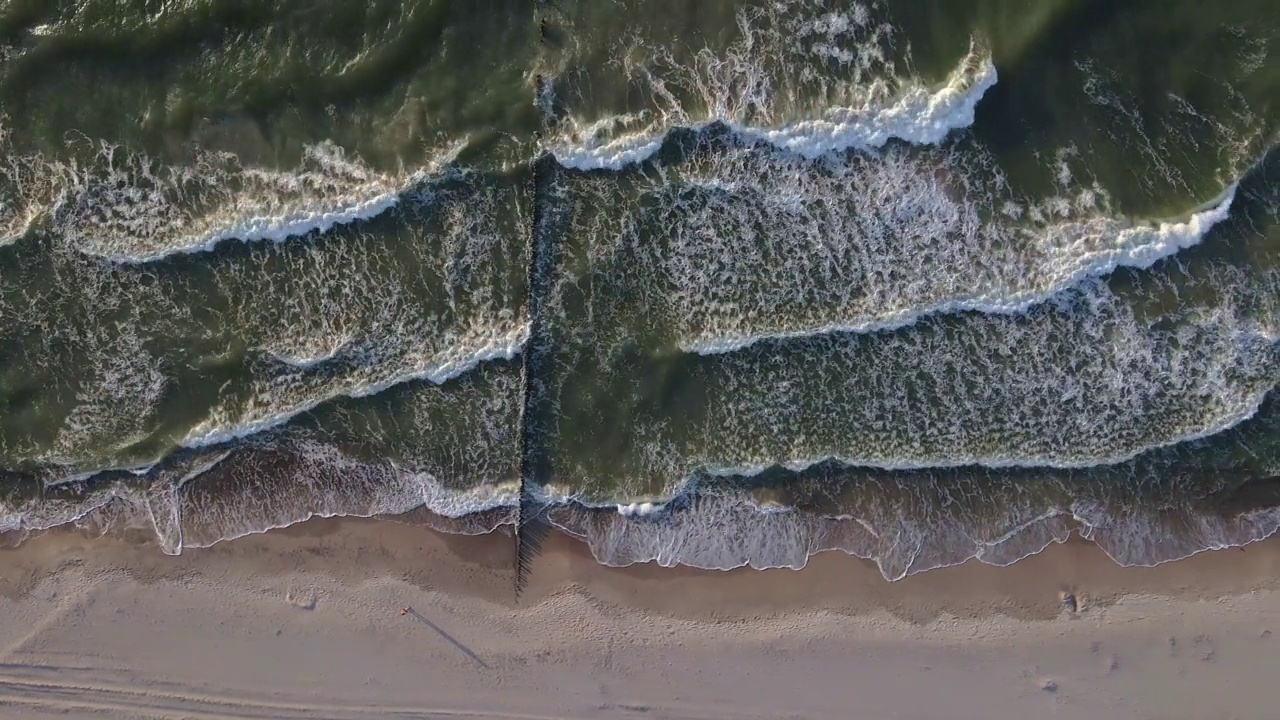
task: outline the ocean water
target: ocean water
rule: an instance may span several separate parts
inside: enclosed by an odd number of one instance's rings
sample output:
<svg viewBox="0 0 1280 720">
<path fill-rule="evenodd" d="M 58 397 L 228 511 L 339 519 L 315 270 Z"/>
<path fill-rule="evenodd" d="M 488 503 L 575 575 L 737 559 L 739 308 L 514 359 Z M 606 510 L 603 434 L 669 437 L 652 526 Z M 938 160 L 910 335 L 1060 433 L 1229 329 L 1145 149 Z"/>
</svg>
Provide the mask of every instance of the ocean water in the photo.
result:
<svg viewBox="0 0 1280 720">
<path fill-rule="evenodd" d="M 64 524 L 95 534 L 138 534 L 169 554 L 322 516 L 426 516 L 453 533 L 495 530 L 553 527 L 582 539 L 602 564 L 656 563 L 711 568 L 801 566 L 812 553 L 837 549 L 875 561 L 888 580 L 972 559 L 1006 565 L 1078 534 L 1124 565 L 1149 565 L 1269 537 L 1280 523 L 1280 13 L 1260 0 L 1149 3 L 1060 0 L 966 2 L 439 0 L 216 0 L 0 0 L 0 531 L 11 543 Z"/>
</svg>

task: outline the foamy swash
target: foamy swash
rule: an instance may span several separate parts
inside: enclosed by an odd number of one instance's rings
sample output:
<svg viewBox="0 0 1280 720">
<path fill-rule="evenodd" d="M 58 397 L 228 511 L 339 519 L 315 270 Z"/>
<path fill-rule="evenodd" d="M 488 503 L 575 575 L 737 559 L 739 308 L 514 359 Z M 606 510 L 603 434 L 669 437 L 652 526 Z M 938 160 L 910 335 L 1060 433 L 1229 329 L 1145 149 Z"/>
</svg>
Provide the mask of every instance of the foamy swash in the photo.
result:
<svg viewBox="0 0 1280 720">
<path fill-rule="evenodd" d="M 1121 566 L 1152 566 L 1209 550 L 1245 545 L 1271 536 L 1280 526 L 1280 510 L 1262 498 L 1255 506 L 1236 496 L 1248 483 L 1272 483 L 1280 468 L 1275 459 L 1254 458 L 1260 465 L 1228 471 L 1211 458 L 1216 448 L 1237 445 L 1274 447 L 1280 413 L 1273 396 L 1256 416 L 1209 441 L 1184 443 L 1154 450 L 1117 465 L 1071 470 L 1032 468 L 995 470 L 972 467 L 907 471 L 849 468 L 834 463 L 789 475 L 777 489 L 785 495 L 827 509 L 838 502 L 839 510 L 797 508 L 759 500 L 751 484 L 730 478 L 703 477 L 691 483 L 685 493 L 646 513 L 621 513 L 568 503 L 550 513 L 556 524 L 587 543 L 598 561 L 615 567 L 653 561 L 663 566 L 685 565 L 707 569 L 803 567 L 812 554 L 835 549 L 876 562 L 887 581 L 973 559 L 993 565 L 1008 565 L 1077 534 L 1093 542 Z"/>
<path fill-rule="evenodd" d="M 421 508 L 439 519 L 425 518 L 426 523 L 451 533 L 482 534 L 513 520 L 512 510 L 518 503 L 518 484 L 514 477 L 489 479 L 465 491 L 450 487 L 431 473 L 353 458 L 331 447 L 285 435 L 270 443 L 220 447 L 143 471 L 142 479 L 91 477 L 76 481 L 83 489 L 65 491 L 66 480 L 43 491 L 32 491 L 24 498 L 13 496 L 0 502 L 0 533 L 13 541 L 60 526 L 72 525 L 92 534 L 142 532 L 151 534 L 166 554 L 178 554 L 185 548 L 202 548 L 226 540 L 285 527 L 314 518 L 398 516 Z"/>
<path fill-rule="evenodd" d="M 747 490 L 710 477 L 662 506 L 637 514 L 586 507 L 566 497 L 540 496 L 551 523 L 585 542 L 599 562 L 616 567 L 646 562 L 711 569 L 803 567 L 811 555 L 834 549 L 875 561 L 888 581 L 972 559 L 1007 566 L 1075 533 L 1096 543 L 1120 565 L 1152 566 L 1210 549 L 1242 545 L 1268 537 L 1280 526 L 1280 510 L 1263 506 L 1236 514 L 1219 511 L 1220 500 L 1240 479 L 1220 477 L 1207 488 L 1193 444 L 1154 451 L 1122 465 L 1079 472 L 1038 469 L 981 472 L 963 468 L 926 472 L 858 470 L 830 466 L 807 485 L 832 488 L 846 509 L 836 515 L 760 502 Z M 56 490 L 32 494 L 27 501 L 6 500 L 0 510 L 0 531 L 14 539 L 69 523 L 94 534 L 142 531 L 154 534 L 158 544 L 169 554 L 321 517 L 393 517 L 421 508 L 442 517 L 427 523 L 448 532 L 483 533 L 514 522 L 518 491 L 514 480 L 493 479 L 466 490 L 449 490 L 429 475 L 347 457 L 334 449 L 285 437 L 275 444 L 213 450 L 152 472 L 145 487 L 118 478 L 60 498 Z M 1274 432 L 1278 413 L 1271 407 L 1264 415 L 1229 432 L 1224 442 L 1258 442 Z M 200 484 L 221 471 L 240 482 L 213 481 L 208 489 Z M 1000 504 L 976 502 L 997 492 Z M 1258 468 L 1259 478 L 1280 467 Z M 272 456 L 295 458 L 284 465 Z"/>
<path fill-rule="evenodd" d="M 1068 539 L 1074 533 L 1095 543 L 1119 565 L 1148 567 L 1184 558 L 1206 550 L 1241 546 L 1270 537 L 1280 526 L 1280 508 L 1261 507 L 1232 517 L 1216 513 L 1211 501 L 1197 496 L 1179 503 L 1175 512 L 1103 502 L 1069 479 L 1047 478 L 1045 494 L 1075 489 L 1079 496 L 1065 501 L 1019 502 L 1002 517 L 965 516 L 939 498 L 948 494 L 943 486 L 916 492 L 938 494 L 936 504 L 873 503 L 836 517 L 786 508 L 763 507 L 746 496 L 730 493 L 697 496 L 657 515 L 633 516 L 569 505 L 550 511 L 556 525 L 587 543 L 598 563 L 620 567 L 653 561 L 667 568 L 681 565 L 711 570 L 784 568 L 799 569 L 816 553 L 837 550 L 875 562 L 886 580 L 894 581 L 910 575 L 975 559 L 990 565 L 1006 566 Z M 894 485 L 904 492 L 913 478 L 887 476 L 872 481 L 882 493 Z M 1124 487 L 1138 495 L 1136 484 Z"/>
<path fill-rule="evenodd" d="M 1254 416 L 1213 436 L 1153 449 L 1118 464 L 1059 469 L 1042 467 L 879 469 L 826 462 L 780 473 L 761 483 L 747 476 L 694 475 L 675 496 L 659 501 L 598 508 L 561 494 L 549 497 L 551 522 L 586 543 L 598 561 L 611 567 L 653 562 L 666 567 L 682 565 L 714 570 L 800 568 L 817 552 L 837 550 L 874 561 L 887 581 L 975 559 L 991 565 L 1009 565 L 1076 534 L 1095 543 L 1121 566 L 1153 566 L 1208 550 L 1240 546 L 1267 538 L 1280 529 L 1280 510 L 1267 500 L 1267 487 L 1280 473 L 1275 441 L 1280 435 L 1280 407 L 1273 392 Z M 1255 448 L 1259 454 L 1226 466 L 1214 455 L 1232 447 Z M 1248 485 L 1259 484 L 1262 495 L 1250 502 Z"/>
</svg>

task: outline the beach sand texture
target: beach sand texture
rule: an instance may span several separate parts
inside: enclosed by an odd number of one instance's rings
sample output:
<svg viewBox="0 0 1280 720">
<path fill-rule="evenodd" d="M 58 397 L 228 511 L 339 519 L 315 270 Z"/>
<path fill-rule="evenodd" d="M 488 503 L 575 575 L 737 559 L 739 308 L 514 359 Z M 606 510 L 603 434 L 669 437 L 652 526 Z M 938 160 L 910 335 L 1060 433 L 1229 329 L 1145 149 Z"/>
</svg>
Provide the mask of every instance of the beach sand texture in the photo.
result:
<svg viewBox="0 0 1280 720">
<path fill-rule="evenodd" d="M 568 537 L 551 537 L 519 601 L 514 598 L 512 539 L 503 533 L 474 537 L 444 535 L 422 527 L 377 520 L 324 520 L 168 557 L 150 547 L 57 531 L 0 554 L 0 716 L 18 718 L 435 718 L 590 719 L 1011 718 L 1166 719 L 1271 718 L 1273 667 L 1280 654 L 1280 597 L 1275 588 L 1280 542 L 1207 553 L 1151 569 L 1118 567 L 1088 543 L 1067 542 L 1005 569 L 971 563 L 886 583 L 872 564 L 838 553 L 819 554 L 802 570 L 709 572 L 639 566 L 603 568 Z"/>
</svg>

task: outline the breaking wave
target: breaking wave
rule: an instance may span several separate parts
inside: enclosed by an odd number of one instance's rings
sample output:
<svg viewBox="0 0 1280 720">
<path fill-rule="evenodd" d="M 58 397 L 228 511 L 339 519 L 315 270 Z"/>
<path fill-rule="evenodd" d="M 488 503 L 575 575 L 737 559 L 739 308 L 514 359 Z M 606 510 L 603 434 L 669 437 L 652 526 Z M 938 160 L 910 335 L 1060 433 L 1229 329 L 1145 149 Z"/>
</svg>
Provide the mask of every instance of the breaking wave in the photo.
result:
<svg viewBox="0 0 1280 720">
<path fill-rule="evenodd" d="M 1021 313 L 1080 283 L 1125 267 L 1141 269 L 1197 244 L 1230 213 L 1237 185 L 1229 185 L 1214 204 L 1177 221 L 1143 222 L 1116 217 L 1104 188 L 1073 182 L 1069 151 L 1057 159 L 1058 193 L 1042 200 L 1017 195 L 979 149 L 967 146 L 928 150 L 894 147 L 871 156 L 859 154 L 809 161 L 731 142 L 726 149 L 713 142 L 692 147 L 690 158 L 653 176 L 629 177 L 627 185 L 606 177 L 578 177 L 572 186 L 580 211 L 575 231 L 585 237 L 592 260 L 626 267 L 626 272 L 608 279 L 641 297 L 650 324 L 684 352 L 727 353 L 767 339 L 799 338 L 831 332 L 871 332 L 903 328 L 931 314 L 968 312 Z"/>
<path fill-rule="evenodd" d="M 398 361 L 407 365 L 393 365 L 382 362 L 372 363 L 346 373 L 339 383 L 334 383 L 329 372 L 319 377 L 306 373 L 318 363 L 301 364 L 288 363 L 279 371 L 258 373 L 248 403 L 214 407 L 208 418 L 193 426 L 179 443 L 185 448 L 206 447 L 253 435 L 282 424 L 291 419 L 339 396 L 358 398 L 376 394 L 394 386 L 415 380 L 424 380 L 439 385 L 465 374 L 485 362 L 513 359 L 528 341 L 528 323 L 514 323 L 510 329 L 499 327 L 479 330 L 474 337 L 460 338 L 458 345 L 442 348 L 436 352 L 401 356 Z"/>
<path fill-rule="evenodd" d="M 662 38 L 632 41 L 631 47 L 617 47 L 619 71 L 651 99 L 645 109 L 591 119 L 572 104 L 579 91 L 570 85 L 550 83 L 539 89 L 539 103 L 558 129 L 548 148 L 563 167 L 579 170 L 620 169 L 649 159 L 660 149 L 667 134 L 679 129 L 701 130 L 724 125 L 745 140 L 766 142 L 776 149 L 811 159 L 836 151 L 879 149 L 893 139 L 915 144 L 937 144 L 953 131 L 973 124 L 976 104 L 997 81 L 997 71 L 988 53 L 976 42 L 942 83 L 930 83 L 903 69 L 911 62 L 898 48 L 897 29 L 878 18 L 878 8 L 860 3 L 794 2 L 790 0 L 738 11 L 738 38 L 725 48 L 703 47 L 690 58 L 677 58 Z M 560 75 L 572 78 L 572 68 L 563 68 Z"/>
<path fill-rule="evenodd" d="M 479 484 L 468 490 L 447 487 L 430 474 L 352 458 L 326 445 L 298 442 L 222 451 L 213 457 L 176 463 L 147 471 L 144 479 L 100 476 L 47 489 L 29 484 L 0 501 L 0 533 L 11 543 L 56 527 L 73 526 L 97 535 L 139 532 L 150 537 L 168 554 L 285 527 L 314 518 L 339 517 L 394 517 L 423 510 L 425 523 L 446 532 L 481 534 L 513 521 L 519 483 Z"/>
<path fill-rule="evenodd" d="M 70 144 L 76 159 L 52 160 L 40 155 L 23 155 L 7 145 L 4 128 L 0 126 L 0 149 L 8 155 L 0 172 L 0 244 L 12 242 L 27 232 L 38 218 L 49 215 L 51 231 L 71 250 L 119 263 L 142 264 L 184 254 L 208 252 L 224 241 L 278 242 L 377 217 L 395 206 L 404 194 L 446 171 L 466 143 L 452 143 L 415 172 L 396 176 L 373 170 L 330 142 L 305 147 L 299 167 L 288 171 L 247 166 L 232 153 L 197 150 L 188 164 L 163 164 L 139 152 L 104 143 L 86 148 Z"/>
<path fill-rule="evenodd" d="M 814 553 L 836 549 L 874 561 L 888 580 L 973 559 L 1004 566 L 1077 533 L 1124 565 L 1150 565 L 1270 536 L 1280 525 L 1280 275 L 1275 256 L 1275 151 L 1253 163 L 1271 128 L 1228 83 L 1217 115 L 1170 91 L 1151 115 L 1105 63 L 1081 58 L 1062 77 L 1096 126 L 1011 154 L 993 139 L 985 111 L 1026 78 L 975 39 L 925 77 L 883 6 L 815 0 L 774 0 L 741 11 L 731 40 L 710 32 L 687 49 L 642 27 L 603 42 L 546 43 L 527 76 L 546 125 L 535 140 L 509 134 L 506 120 L 478 130 L 482 170 L 459 164 L 465 137 L 409 171 L 383 171 L 330 142 L 307 146 L 293 168 L 263 168 L 233 154 L 186 147 L 178 163 L 89 138 L 67 140 L 52 156 L 16 151 L 0 122 L 0 401 L 0 534 L 11 540 L 66 524 L 90 533 L 142 533 L 171 554 L 320 517 L 408 518 L 451 532 L 489 532 L 535 509 L 610 566 L 647 562 L 717 569 L 803 566 Z M 387 122 L 380 102 L 355 103 L 383 133 L 449 136 L 408 93 Z M 1137 190 L 1121 183 L 1105 140 L 1134 160 Z M 1263 66 L 1265 47 L 1238 58 L 1245 75 Z M 319 43 L 296 55 L 346 66 Z M 488 106 L 517 126 L 535 111 Z"/>
<path fill-rule="evenodd" d="M 711 569 L 801 567 L 817 552 L 837 550 L 874 561 L 887 581 L 975 559 L 992 565 L 1009 565 L 1076 534 L 1095 543 L 1121 566 L 1152 566 L 1208 550 L 1244 545 L 1271 536 L 1280 526 L 1280 511 L 1275 504 L 1278 466 L 1272 454 L 1278 429 L 1276 398 L 1271 398 L 1259 415 L 1213 439 L 1198 440 L 1148 452 L 1121 464 L 1074 470 L 962 468 L 901 471 L 855 468 L 829 462 L 797 472 L 772 469 L 766 476 L 696 479 L 685 492 L 644 513 L 620 512 L 567 501 L 548 512 L 556 525 L 587 543 L 597 560 L 612 567 L 646 562 Z M 1213 454 L 1220 445 L 1258 448 L 1259 452 L 1246 454 L 1230 471 Z"/>
<path fill-rule="evenodd" d="M 774 128 L 744 124 L 736 120 L 770 101 L 766 98 L 750 98 L 741 105 L 725 106 L 735 90 L 729 87 L 706 88 L 706 92 L 717 93 L 709 104 L 723 114 L 695 123 L 684 113 L 673 109 L 664 112 L 662 120 L 640 130 L 620 131 L 644 116 L 613 116 L 569 131 L 549 149 L 560 165 L 573 170 L 616 170 L 647 161 L 661 149 L 669 133 L 682 128 L 700 132 L 719 126 L 725 126 L 745 141 L 758 141 L 807 159 L 850 149 L 869 151 L 881 148 L 893 139 L 920 145 L 939 143 L 952 132 L 972 125 L 976 104 L 997 79 L 997 72 L 989 58 L 974 52 L 967 55 L 943 86 L 935 90 L 919 86 L 906 87 L 889 101 L 876 92 L 861 107 L 838 107 L 824 110 L 820 119 L 800 120 Z M 763 82 L 756 92 L 768 93 L 768 84 Z"/>
</svg>

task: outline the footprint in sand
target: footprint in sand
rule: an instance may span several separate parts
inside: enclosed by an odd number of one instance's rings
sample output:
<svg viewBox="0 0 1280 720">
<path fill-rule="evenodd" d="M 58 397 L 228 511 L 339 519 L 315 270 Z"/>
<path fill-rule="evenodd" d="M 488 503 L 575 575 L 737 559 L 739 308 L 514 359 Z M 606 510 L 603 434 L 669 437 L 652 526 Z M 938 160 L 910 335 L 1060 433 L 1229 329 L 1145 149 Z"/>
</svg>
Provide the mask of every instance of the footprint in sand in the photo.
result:
<svg viewBox="0 0 1280 720">
<path fill-rule="evenodd" d="M 1115 672 L 1119 667 L 1119 660 L 1117 654 L 1107 654 L 1105 658 L 1105 669 L 1108 674 Z M 1095 655 L 1100 655 L 1102 652 L 1102 643 L 1095 641 L 1090 644 L 1090 652 Z"/>
<path fill-rule="evenodd" d="M 291 605 L 300 609 L 307 610 L 314 610 L 319 599 L 314 591 L 299 591 L 291 590 L 286 593 L 285 599 Z"/>
<path fill-rule="evenodd" d="M 1216 647 L 1211 638 L 1206 635 L 1201 634 L 1194 637 L 1193 640 L 1194 651 L 1197 658 L 1204 662 L 1213 662 L 1216 658 Z"/>
</svg>

